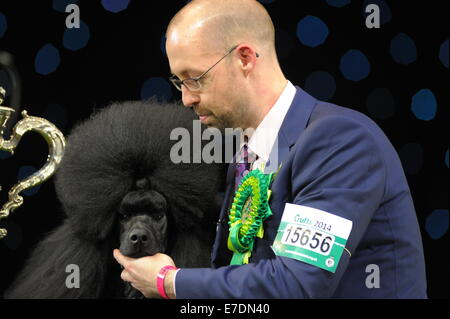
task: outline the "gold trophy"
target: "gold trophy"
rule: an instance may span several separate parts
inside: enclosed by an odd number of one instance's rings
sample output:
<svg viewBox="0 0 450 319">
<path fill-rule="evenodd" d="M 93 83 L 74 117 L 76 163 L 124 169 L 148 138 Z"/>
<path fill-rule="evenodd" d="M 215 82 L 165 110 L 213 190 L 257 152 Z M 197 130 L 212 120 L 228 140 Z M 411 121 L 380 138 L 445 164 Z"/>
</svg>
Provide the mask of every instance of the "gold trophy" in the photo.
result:
<svg viewBox="0 0 450 319">
<path fill-rule="evenodd" d="M 23 204 L 23 197 L 19 194 L 25 190 L 42 183 L 52 176 L 61 162 L 65 147 L 65 140 L 64 136 L 55 125 L 45 119 L 28 115 L 26 110 L 22 111 L 23 119 L 18 122 L 13 128 L 11 136 L 9 140 L 3 139 L 3 133 L 7 122 L 11 115 L 15 110 L 9 107 L 1 106 L 6 96 L 6 91 L 0 86 L 0 149 L 9 152 L 13 154 L 15 149 L 20 141 L 23 135 L 29 131 L 34 131 L 40 134 L 46 141 L 49 147 L 49 151 L 46 163 L 43 167 L 32 175 L 14 185 L 8 193 L 8 201 L 0 209 L 0 219 L 8 217 L 10 213 Z M 0 239 L 6 236 L 7 230 L 0 228 Z"/>
</svg>

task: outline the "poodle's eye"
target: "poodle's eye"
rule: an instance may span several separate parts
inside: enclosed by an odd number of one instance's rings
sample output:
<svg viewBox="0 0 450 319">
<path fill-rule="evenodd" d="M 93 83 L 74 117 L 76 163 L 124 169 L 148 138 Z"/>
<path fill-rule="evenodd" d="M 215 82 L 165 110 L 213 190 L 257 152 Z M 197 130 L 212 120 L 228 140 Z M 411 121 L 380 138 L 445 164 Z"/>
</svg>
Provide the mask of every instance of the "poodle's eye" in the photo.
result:
<svg viewBox="0 0 450 319">
<path fill-rule="evenodd" d="M 156 214 L 152 216 L 154 220 L 158 221 L 162 219 L 164 215 L 165 214 Z"/>
<path fill-rule="evenodd" d="M 130 216 L 127 214 L 120 214 L 120 219 L 123 220 L 128 220 Z"/>
</svg>

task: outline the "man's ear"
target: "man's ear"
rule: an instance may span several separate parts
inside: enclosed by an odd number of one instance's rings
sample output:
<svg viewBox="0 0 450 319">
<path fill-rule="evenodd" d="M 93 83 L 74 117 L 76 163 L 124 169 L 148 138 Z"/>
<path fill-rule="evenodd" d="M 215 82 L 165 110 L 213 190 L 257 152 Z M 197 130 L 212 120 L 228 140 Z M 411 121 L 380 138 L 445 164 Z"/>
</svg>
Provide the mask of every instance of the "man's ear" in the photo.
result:
<svg viewBox="0 0 450 319">
<path fill-rule="evenodd" d="M 255 68 L 259 55 L 251 45 L 242 44 L 244 45 L 240 45 L 237 49 L 237 53 L 242 70 L 245 74 L 246 76 Z"/>
</svg>

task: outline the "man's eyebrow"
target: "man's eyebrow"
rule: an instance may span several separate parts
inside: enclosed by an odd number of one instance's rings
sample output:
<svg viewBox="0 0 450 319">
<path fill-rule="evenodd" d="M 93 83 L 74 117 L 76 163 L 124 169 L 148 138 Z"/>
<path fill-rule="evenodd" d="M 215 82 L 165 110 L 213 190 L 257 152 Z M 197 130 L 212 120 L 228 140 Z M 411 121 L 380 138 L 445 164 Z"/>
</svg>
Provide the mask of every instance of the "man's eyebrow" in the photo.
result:
<svg viewBox="0 0 450 319">
<path fill-rule="evenodd" d="M 188 77 L 189 74 L 197 74 L 199 75 L 203 73 L 205 71 L 201 70 L 192 68 L 188 69 L 186 69 L 179 72 L 179 75 Z M 172 76 L 178 76 L 172 71 L 174 70 L 170 70 Z"/>
</svg>

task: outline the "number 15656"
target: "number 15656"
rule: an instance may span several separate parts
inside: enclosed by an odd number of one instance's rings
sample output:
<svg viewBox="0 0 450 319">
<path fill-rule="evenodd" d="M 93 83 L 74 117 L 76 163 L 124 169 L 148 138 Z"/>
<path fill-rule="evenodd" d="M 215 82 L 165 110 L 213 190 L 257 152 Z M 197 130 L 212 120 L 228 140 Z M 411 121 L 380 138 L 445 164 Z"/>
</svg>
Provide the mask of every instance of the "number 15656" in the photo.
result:
<svg viewBox="0 0 450 319">
<path fill-rule="evenodd" d="M 320 254 L 325 255 L 329 254 L 334 242 L 334 236 L 327 234 L 294 224 L 288 224 L 286 227 L 281 241 L 283 244 L 292 245 L 314 251 Z"/>
</svg>

